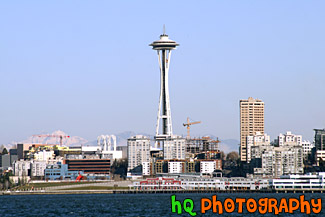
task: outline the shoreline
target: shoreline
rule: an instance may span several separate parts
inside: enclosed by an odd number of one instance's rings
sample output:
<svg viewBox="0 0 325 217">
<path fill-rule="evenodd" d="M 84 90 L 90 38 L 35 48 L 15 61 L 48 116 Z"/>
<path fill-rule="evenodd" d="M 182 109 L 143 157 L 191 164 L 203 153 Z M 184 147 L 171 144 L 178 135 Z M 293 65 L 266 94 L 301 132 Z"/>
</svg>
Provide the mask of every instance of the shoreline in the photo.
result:
<svg viewBox="0 0 325 217">
<path fill-rule="evenodd" d="M 0 192 L 0 196 L 13 195 L 56 195 L 79 194 L 199 194 L 203 193 L 204 194 L 213 193 L 217 194 L 218 193 L 225 194 L 248 193 L 253 194 L 276 193 L 274 194 L 283 193 L 306 194 L 306 193 L 310 194 L 317 193 L 325 193 L 325 189 L 303 189 L 305 190 L 299 189 L 268 189 L 264 190 L 208 190 L 153 190 L 149 191 L 125 190 L 72 190 L 50 191 L 8 191 Z"/>
</svg>

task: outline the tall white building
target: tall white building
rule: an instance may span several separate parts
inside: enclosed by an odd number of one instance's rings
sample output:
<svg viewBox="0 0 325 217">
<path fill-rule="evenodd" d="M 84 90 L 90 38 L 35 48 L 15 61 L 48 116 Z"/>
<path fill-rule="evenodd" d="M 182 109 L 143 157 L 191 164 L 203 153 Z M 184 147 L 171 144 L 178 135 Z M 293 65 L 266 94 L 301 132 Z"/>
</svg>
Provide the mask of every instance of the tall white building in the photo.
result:
<svg viewBox="0 0 325 217">
<path fill-rule="evenodd" d="M 18 160 L 20 161 L 15 161 L 14 166 L 14 172 L 15 176 L 23 177 L 24 176 L 29 176 L 30 174 L 29 175 L 29 171 L 31 168 L 31 161 L 30 161 Z"/>
<path fill-rule="evenodd" d="M 163 147 L 164 159 L 166 160 L 175 159 L 184 160 L 185 158 L 185 153 L 186 149 L 185 144 L 185 139 L 179 136 L 174 135 L 170 137 L 163 141 Z"/>
<path fill-rule="evenodd" d="M 36 177 L 40 177 L 44 176 L 44 172 L 46 168 L 46 164 L 47 165 L 45 161 L 34 161 L 32 162 L 31 163 L 31 176 Z"/>
<path fill-rule="evenodd" d="M 270 136 L 265 133 L 266 134 L 262 134 L 261 132 L 256 132 L 255 135 L 251 136 L 247 136 L 247 162 L 248 164 L 251 160 L 251 156 L 255 154 L 256 153 L 252 153 L 252 146 L 265 146 L 270 145 Z"/>
<path fill-rule="evenodd" d="M 254 174 L 265 177 L 280 177 L 281 175 L 298 174 L 303 174 L 303 166 L 304 168 L 303 159 L 303 153 L 302 146 L 295 146 L 275 147 L 270 145 L 266 146 L 252 146 L 252 153 L 253 153 L 251 161 L 254 165 Z"/>
<path fill-rule="evenodd" d="M 150 139 L 142 135 L 137 135 L 128 139 L 127 146 L 128 144 L 128 171 L 129 171 L 137 167 L 142 165 L 143 162 L 150 162 Z"/>
<path fill-rule="evenodd" d="M 270 137 L 266 135 L 256 135 L 256 137 L 247 137 L 247 144 L 249 144 L 250 156 L 248 156 L 249 161 L 254 169 L 254 174 L 259 176 L 268 177 L 279 177 L 282 175 L 299 174 L 303 174 L 303 169 L 304 165 L 303 162 L 304 152 L 302 144 L 303 144 L 301 135 L 295 135 L 290 132 L 285 133 L 287 134 L 279 134 L 277 142 L 277 147 L 270 144 Z"/>
</svg>

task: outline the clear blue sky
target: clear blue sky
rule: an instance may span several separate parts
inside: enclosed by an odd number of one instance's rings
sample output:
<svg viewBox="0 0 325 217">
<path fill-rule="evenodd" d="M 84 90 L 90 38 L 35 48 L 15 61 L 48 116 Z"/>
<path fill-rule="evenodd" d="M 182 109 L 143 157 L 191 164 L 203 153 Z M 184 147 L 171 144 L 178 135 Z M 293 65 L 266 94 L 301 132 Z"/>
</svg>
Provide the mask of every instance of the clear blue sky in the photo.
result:
<svg viewBox="0 0 325 217">
<path fill-rule="evenodd" d="M 77 135 L 93 141 L 98 135 L 123 132 L 129 130 L 154 134 L 159 96 L 159 71 L 156 53 L 148 45 L 159 37 L 165 23 L 167 34 L 181 45 L 172 54 L 170 73 L 170 91 L 174 134 L 186 134 L 186 130 L 182 125 L 188 115 L 194 120 L 201 120 L 202 124 L 193 126 L 191 132 L 195 135 L 213 134 L 224 139 L 230 138 L 239 139 L 239 100 L 251 96 L 265 101 L 265 130 L 273 139 L 280 133 L 289 130 L 309 140 L 313 139 L 313 128 L 325 128 L 325 1 L 276 0 L 264 1 L 127 1 L 1 1 L 0 9 L 0 143 L 23 140 L 29 135 L 60 129 L 73 136 Z"/>
</svg>

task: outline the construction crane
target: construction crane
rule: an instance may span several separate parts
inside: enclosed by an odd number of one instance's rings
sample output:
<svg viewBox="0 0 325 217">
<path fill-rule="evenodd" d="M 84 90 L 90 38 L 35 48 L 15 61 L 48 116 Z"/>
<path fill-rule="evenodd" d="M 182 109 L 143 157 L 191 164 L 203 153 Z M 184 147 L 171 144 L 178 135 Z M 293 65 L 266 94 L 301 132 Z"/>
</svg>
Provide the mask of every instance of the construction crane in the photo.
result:
<svg viewBox="0 0 325 217">
<path fill-rule="evenodd" d="M 182 125 L 187 127 L 187 137 L 185 138 L 190 139 L 190 126 L 194 124 L 198 124 L 202 122 L 201 121 L 191 122 L 190 121 L 189 116 L 187 119 L 187 123 L 185 123 Z"/>
<path fill-rule="evenodd" d="M 70 136 L 58 135 L 48 135 L 44 134 L 46 135 L 33 135 L 33 137 L 53 137 L 60 138 L 60 146 L 62 146 L 62 142 L 63 138 L 70 138 Z"/>
</svg>

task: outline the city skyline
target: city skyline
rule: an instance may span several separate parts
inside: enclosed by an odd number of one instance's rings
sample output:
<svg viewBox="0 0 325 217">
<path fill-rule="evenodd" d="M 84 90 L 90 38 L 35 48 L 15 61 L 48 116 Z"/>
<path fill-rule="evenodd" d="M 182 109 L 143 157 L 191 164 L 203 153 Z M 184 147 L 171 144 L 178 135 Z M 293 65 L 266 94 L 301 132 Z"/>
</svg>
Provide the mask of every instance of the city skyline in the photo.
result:
<svg viewBox="0 0 325 217">
<path fill-rule="evenodd" d="M 294 5 L 287 2 L 258 3 L 254 5 L 209 2 L 205 4 L 183 3 L 175 2 L 175 9 L 171 8 L 169 16 L 152 20 L 147 17 L 156 17 L 153 11 L 148 10 L 158 5 L 167 11 L 167 6 L 157 3 L 131 3 L 127 5 L 120 3 L 103 3 L 97 4 L 79 3 L 76 8 L 74 3 L 51 4 L 31 1 L 22 3 L 20 7 L 13 3 L 2 3 L 2 12 L 0 18 L 8 21 L 1 24 L 4 33 L 0 44 L 0 86 L 1 98 L 0 145 L 22 140 L 31 135 L 46 131 L 50 132 L 60 129 L 71 135 L 77 135 L 91 141 L 101 134 L 112 134 L 127 131 L 143 132 L 154 135 L 159 91 L 159 77 L 156 57 L 147 45 L 162 32 L 162 26 L 166 23 L 166 32 L 179 42 L 183 47 L 173 54 L 172 67 L 170 74 L 170 94 L 174 134 L 186 135 L 186 128 L 182 126 L 188 116 L 203 123 L 190 129 L 193 136 L 212 134 L 224 139 L 240 139 L 238 101 L 249 97 L 258 98 L 265 102 L 265 130 L 273 139 L 280 133 L 288 131 L 301 135 L 307 140 L 313 141 L 314 129 L 323 129 L 325 125 L 325 115 L 322 111 L 325 88 L 324 60 L 324 15 L 322 9 L 325 3 L 320 2 L 312 4 L 296 1 Z M 199 13 L 201 7 L 206 13 Z M 176 8 L 184 8 L 181 12 Z"/>
</svg>

